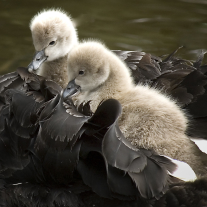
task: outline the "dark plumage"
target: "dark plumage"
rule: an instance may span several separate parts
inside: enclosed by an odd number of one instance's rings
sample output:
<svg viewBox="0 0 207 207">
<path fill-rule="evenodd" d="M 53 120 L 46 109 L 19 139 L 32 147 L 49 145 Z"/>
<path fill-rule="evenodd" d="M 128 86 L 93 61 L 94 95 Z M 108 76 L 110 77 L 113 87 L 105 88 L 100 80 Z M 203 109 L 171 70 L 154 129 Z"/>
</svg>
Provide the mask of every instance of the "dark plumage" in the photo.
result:
<svg viewBox="0 0 207 207">
<path fill-rule="evenodd" d="M 51 81 L 47 81 L 41 77 L 27 72 L 25 68 L 19 68 L 17 72 L 2 78 L 1 86 L 3 86 L 8 76 L 11 84 L 7 84 L 7 88 L 2 89 L 2 107 L 0 117 L 0 150 L 1 148 L 0 171 L 1 184 L 0 188 L 1 206 L 64 206 L 81 206 L 91 202 L 90 198 L 93 194 L 92 191 L 101 197 L 111 199 L 113 204 L 120 203 L 120 200 L 125 200 L 134 203 L 142 199 L 144 203 L 151 199 L 159 199 L 167 189 L 168 184 L 170 180 L 167 170 L 172 172 L 175 167 L 171 161 L 164 157 L 158 155 L 152 151 L 134 148 L 123 136 L 117 124 L 117 119 L 121 112 L 121 106 L 118 101 L 111 99 L 103 102 L 92 116 L 86 116 L 76 110 L 73 103 L 69 100 L 64 104 L 60 94 L 61 89 L 58 85 Z M 111 201 L 106 199 L 106 203 Z M 14 88 L 12 84 L 16 84 Z"/>
<path fill-rule="evenodd" d="M 202 178 L 193 182 L 179 183 L 174 184 L 171 186 L 169 191 L 159 200 L 153 203 L 152 202 L 153 207 L 203 207 L 207 205 L 207 195 L 206 191 L 207 187 L 207 180 L 206 178 Z"/>
<path fill-rule="evenodd" d="M 168 159 L 157 154 L 150 150 L 136 149 L 126 141 L 117 124 L 117 119 L 121 111 L 121 105 L 115 100 L 108 100 L 99 106 L 95 114 L 91 114 L 89 104 L 81 105 L 78 112 L 71 101 L 64 103 L 61 96 L 61 87 L 51 81 L 47 81 L 42 77 L 28 73 L 26 69 L 20 67 L 17 71 L 0 77 L 0 206 L 19 206 L 23 207 L 52 206 L 89 207 L 93 206 L 124 207 L 131 206 L 152 207 L 183 206 L 198 207 L 207 205 L 207 183 L 205 177 L 192 182 L 176 182 L 167 174 L 166 170 L 172 171 L 175 167 Z M 206 138 L 206 82 L 206 65 L 201 66 L 204 53 L 203 51 L 195 63 L 175 57 L 176 50 L 164 59 L 140 52 L 114 51 L 129 67 L 136 83 L 147 83 L 153 87 L 159 87 L 175 99 L 189 114 L 191 122 L 188 132 L 189 136 Z M 49 72 L 43 71 L 42 75 L 56 79 L 61 85 L 65 85 L 67 56 L 65 52 L 65 56 L 45 64 Z M 51 71 L 51 66 L 56 69 L 53 65 L 60 66 L 59 70 Z M 37 51 L 45 48 L 44 38 L 43 43 Z M 54 46 L 54 51 L 60 51 L 59 55 L 63 55 L 61 49 L 57 50 Z M 46 45 L 51 41 L 46 38 Z M 168 184 L 174 182 L 168 188 Z M 44 37 L 41 33 L 39 37 Z M 54 77 L 54 73 L 59 75 Z"/>
<path fill-rule="evenodd" d="M 202 65 L 203 58 L 206 52 L 207 51 L 201 50 L 196 61 L 185 60 L 176 56 L 175 56 L 180 48 L 179 48 L 172 53 L 164 58 L 157 57 L 152 55 L 148 53 L 132 51 L 114 51 L 127 65 L 130 69 L 134 80 L 136 84 L 142 83 L 147 84 L 153 87 L 159 88 L 174 99 L 186 111 L 190 121 L 187 134 L 192 137 L 201 138 L 207 139 L 207 111 L 206 107 L 207 97 L 207 65 Z"/>
<path fill-rule="evenodd" d="M 39 76 L 28 73 L 26 69 L 20 67 L 16 72 L 0 77 L 0 102 L 1 106 L 0 117 L 0 151 L 1 155 L 0 164 L 1 187 L 0 194 L 0 206 L 90 206 L 94 205 L 103 206 L 175 206 L 203 206 L 207 201 L 206 194 L 206 180 L 202 179 L 192 182 L 174 183 L 163 197 L 159 197 L 167 190 L 167 183 L 171 181 L 166 173 L 166 164 L 171 162 L 167 159 L 152 152 L 141 149 L 137 151 L 126 141 L 116 124 L 117 119 L 121 109 L 118 101 L 112 100 L 105 102 L 99 107 L 94 115 L 90 115 L 88 104 L 79 108 L 82 113 L 77 111 L 70 100 L 63 104 L 60 93 L 62 89 L 58 85 Z M 156 78 L 148 78 L 144 81 L 161 88 L 178 99 L 182 97 L 180 104 L 185 108 L 191 107 L 192 111 L 196 109 L 197 99 L 202 101 L 198 103 L 205 103 L 205 91 L 206 79 L 204 67 L 198 64 L 199 60 L 195 64 L 197 68 L 192 66 L 186 61 L 178 61 L 177 69 L 163 72 Z M 205 136 L 205 112 L 202 118 L 197 112 L 192 114 L 196 123 L 203 122 L 199 131 L 192 128 L 188 132 L 197 137 L 199 133 Z M 165 64 L 169 61 L 176 60 L 172 55 L 168 57 Z M 118 153 L 114 157 L 115 149 L 119 149 Z M 133 168 L 137 162 L 140 168 Z M 127 160 L 123 160 L 123 152 L 125 156 Z M 185 69 L 180 68 L 184 63 Z M 198 110 L 204 110 L 201 106 Z M 176 89 L 181 92 L 177 94 Z"/>
</svg>

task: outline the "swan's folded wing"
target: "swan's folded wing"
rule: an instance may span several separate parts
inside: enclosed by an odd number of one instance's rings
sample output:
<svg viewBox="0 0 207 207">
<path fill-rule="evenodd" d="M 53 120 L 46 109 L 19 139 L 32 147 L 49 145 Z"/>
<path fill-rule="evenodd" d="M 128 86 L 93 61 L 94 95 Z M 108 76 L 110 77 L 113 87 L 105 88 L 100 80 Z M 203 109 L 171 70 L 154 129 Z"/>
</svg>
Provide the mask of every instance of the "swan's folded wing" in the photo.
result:
<svg viewBox="0 0 207 207">
<path fill-rule="evenodd" d="M 34 90 L 36 91 L 40 89 L 40 85 L 42 80 L 43 82 L 44 78 L 35 74 L 29 72 L 27 68 L 19 67 L 18 69 L 17 67 L 17 72 L 21 78 L 24 82 L 27 88 L 27 89 Z"/>
<path fill-rule="evenodd" d="M 181 84 L 177 87 L 180 87 L 185 88 L 189 95 L 190 93 L 192 97 L 189 103 L 182 102 L 186 104 L 184 105 L 183 105 L 186 111 L 190 114 L 191 118 L 187 133 L 191 136 L 194 137 L 202 138 L 206 139 L 207 137 L 207 111 L 206 107 L 207 99 L 207 76 L 200 71 L 199 70 L 195 71 L 194 71 L 185 77 Z"/>
<path fill-rule="evenodd" d="M 0 76 L 0 92 L 2 96 L 2 93 L 8 89 L 22 89 L 23 91 L 23 81 L 19 76 L 17 72 L 11 72 L 13 73 L 9 73 L 2 76 Z"/>
<path fill-rule="evenodd" d="M 162 62 L 160 62 L 161 74 L 163 74 L 168 71 L 187 70 L 191 70 L 191 71 L 196 69 L 191 61 L 180 58 L 174 55 L 178 52 L 178 50 L 182 48 L 182 46 L 178 48 L 170 54 L 165 57 L 162 58 Z M 164 56 L 166 56 L 165 54 Z"/>
<path fill-rule="evenodd" d="M 43 97 L 45 101 L 51 100 L 55 95 L 60 94 L 60 93 L 62 89 L 58 84 L 50 80 L 47 80 L 41 76 L 28 72 L 28 69 L 26 68 L 21 67 L 17 69 L 18 77 L 19 80 L 20 78 L 23 82 L 22 86 L 23 85 L 26 91 L 35 92 L 39 92 L 39 94 Z M 16 89 L 14 86 L 13 89 Z"/>
<path fill-rule="evenodd" d="M 111 192 L 108 185 L 107 181 L 107 177 L 105 161 L 103 156 L 101 147 L 102 145 L 102 140 L 108 126 L 110 126 L 116 119 L 116 113 L 120 114 L 120 107 L 118 101 L 114 100 L 108 100 L 99 105 L 96 111 L 90 119 L 85 123 L 83 127 L 84 131 L 81 136 L 81 145 L 78 164 L 77 166 L 77 170 L 83 180 L 85 184 L 91 187 L 93 191 L 102 197 L 108 198 L 112 198 Z M 87 104 L 86 112 L 90 111 Z M 85 110 L 80 108 L 79 110 L 83 111 Z M 85 106 L 80 106 L 83 107 Z"/>
<path fill-rule="evenodd" d="M 6 178 L 11 176 L 13 172 L 17 170 L 22 169 L 29 163 L 29 159 L 26 152 L 24 147 L 29 145 L 30 140 L 22 138 L 13 133 L 10 127 L 9 128 L 9 123 L 5 119 L 4 128 L 0 133 L 0 149 L 1 153 L 0 164 L 0 177 L 2 178 Z"/>
<path fill-rule="evenodd" d="M 138 149 L 134 148 L 128 141 L 126 141 L 123 135 L 119 129 L 117 125 L 113 124 L 107 132 L 104 138 L 103 145 L 103 153 L 105 157 L 107 163 L 112 166 L 122 170 L 129 175 L 136 185 L 141 196 L 145 198 L 152 198 L 154 197 L 158 199 L 165 192 L 167 188 L 167 184 L 169 177 L 168 178 L 167 168 L 171 165 L 171 170 L 175 168 L 174 164 L 169 160 L 163 157 L 159 158 L 158 154 L 156 158 L 152 156 L 153 152 L 146 153 L 146 150 Z M 114 178 L 109 178 L 112 179 L 108 182 L 110 183 L 114 182 Z"/>
<path fill-rule="evenodd" d="M 67 113 L 66 109 L 60 107 L 58 103 L 62 104 L 59 95 L 53 99 L 57 103 L 53 104 L 52 100 L 47 104 L 43 104 L 43 110 L 39 112 L 40 116 L 34 123 L 29 121 L 30 119 L 42 105 L 36 102 L 33 96 L 28 96 L 18 91 L 12 90 L 14 91 L 10 91 L 10 114 L 13 114 L 13 118 L 15 118 L 17 122 L 13 123 L 10 119 L 8 124 L 17 124 L 18 122 L 19 129 L 17 128 L 10 130 L 10 135 L 14 130 L 17 135 L 25 128 L 31 129 L 27 139 L 23 139 L 22 133 L 20 137 L 12 135 L 11 137 L 6 136 L 8 144 L 8 147 L 5 146 L 5 141 L 2 142 L 2 153 L 9 159 L 3 158 L 3 161 L 10 161 L 11 166 L 5 166 L 12 172 L 7 176 L 6 181 L 7 183 L 26 182 L 37 182 L 51 184 L 69 184 L 73 178 L 73 174 L 79 158 L 80 144 L 82 143 L 74 141 L 73 146 L 66 139 L 64 143 L 53 137 L 57 134 L 54 133 L 54 127 L 60 127 L 55 125 L 57 125 L 56 118 L 60 121 L 63 120 L 58 118 L 53 114 L 59 111 L 64 121 L 67 116 L 73 116 L 73 115 Z M 61 123 L 67 125 L 68 128 L 75 126 L 70 123 Z M 17 102 L 21 100 L 21 105 L 12 102 Z M 59 129 L 57 133 L 61 131 L 61 127 L 55 129 Z M 6 134 L 2 130 L 2 138 L 4 138 L 3 133 Z M 62 128 L 62 131 L 66 128 L 66 126 Z M 45 121 L 48 123 L 44 126 Z M 9 160 L 13 159 L 14 163 Z M 25 158 L 27 162 L 23 162 Z M 61 113 L 62 108 L 64 112 Z M 68 131 L 64 131 L 63 132 L 68 133 Z M 26 110 L 28 105 L 28 111 Z M 52 110 L 54 106 L 55 110 Z M 41 116 L 41 112 L 44 114 Z M 64 116 L 64 113 L 68 115 Z M 75 129 L 79 130 L 79 127 Z M 60 144 L 64 144 L 64 147 Z M 47 106 L 49 111 L 47 111 Z M 12 153 L 8 152 L 12 151 Z"/>
<path fill-rule="evenodd" d="M 163 197 L 153 203 L 152 207 L 160 207 L 160 206 L 164 207 L 171 206 L 175 207 L 186 206 L 192 207 L 194 206 L 198 207 L 202 207 L 207 205 L 207 181 L 206 177 L 204 177 L 196 180 L 192 182 L 185 182 L 175 183 L 171 185 L 169 189 Z"/>
<path fill-rule="evenodd" d="M 1 168 L 0 171 L 1 176 L 8 182 L 12 182 L 28 180 L 34 178 L 33 174 L 36 172 L 30 169 L 35 168 L 30 158 L 29 153 L 29 149 L 35 136 L 36 131 L 39 127 L 35 124 L 38 118 L 33 119 L 34 115 L 36 116 L 36 111 L 41 107 L 43 103 L 43 98 L 40 103 L 37 99 L 38 93 L 37 91 L 30 91 L 30 94 L 24 90 L 18 87 L 12 88 L 7 88 L 3 95 L 6 101 L 4 106 L 0 112 L 0 126 L 1 136 L 0 140 L 1 155 L 2 159 L 0 161 Z M 24 89 L 27 88 L 28 90 L 26 83 L 22 84 Z M 18 74 L 18 79 L 23 81 L 19 75 Z"/>
<path fill-rule="evenodd" d="M 188 90 L 189 89 L 184 86 L 180 85 L 185 77 L 193 71 L 186 70 L 184 69 L 182 70 L 168 71 L 161 75 L 159 77 L 152 81 L 151 86 L 160 89 L 168 95 L 169 95 L 175 99 L 177 101 L 178 101 L 181 106 L 185 106 L 187 104 L 191 103 L 194 97 L 193 96 Z"/>
<path fill-rule="evenodd" d="M 24 86 L 24 82 L 19 76 L 17 72 L 14 72 L 10 73 L 0 76 L 0 111 L 4 105 L 5 107 L 6 102 L 5 95 L 5 91 L 8 89 L 15 89 L 23 91 L 26 91 L 26 88 Z"/>
<path fill-rule="evenodd" d="M 73 179 L 75 168 L 76 170 L 77 163 L 79 159 L 79 153 L 81 144 L 82 143 L 78 142 L 71 148 L 70 144 L 68 143 L 64 145 L 64 149 L 59 147 L 60 143 L 58 141 L 53 144 L 51 140 L 51 142 L 46 144 L 41 138 L 41 130 L 43 129 L 40 129 L 40 133 L 38 134 L 37 139 L 38 139 L 33 150 L 34 157 L 37 157 L 37 160 L 40 160 L 41 166 L 43 167 L 43 171 L 44 175 L 43 178 L 45 178 L 45 183 L 58 184 L 66 185 L 70 184 Z M 56 149 L 54 145 L 54 144 L 56 144 Z"/>
<path fill-rule="evenodd" d="M 9 89 L 7 88 L 4 96 L 6 101 L 1 111 L 0 122 L 1 139 L 0 145 L 2 157 L 0 161 L 1 171 L 1 177 L 5 178 L 7 183 L 21 182 L 64 183 L 71 182 L 79 157 L 80 142 L 76 142 L 78 138 L 76 135 L 84 123 L 88 118 L 76 111 L 74 105 L 68 106 L 65 109 L 59 94 L 61 89 L 58 85 L 51 81 L 46 81 L 42 78 L 34 74 L 30 74 L 25 68 L 19 68 L 17 75 L 15 72 L 14 77 L 23 82 L 22 84 L 25 90 L 13 88 Z"/>
<path fill-rule="evenodd" d="M 83 206 L 83 203 L 81 199 L 72 191 L 66 187 L 61 187 L 57 186 L 53 187 L 52 188 L 45 185 L 42 185 L 30 183 L 21 183 L 17 184 L 8 186 L 5 188 L 1 189 L 0 194 L 0 206 L 40 206 L 48 206 L 52 207 L 69 206 L 78 207 Z"/>
<path fill-rule="evenodd" d="M 80 175 L 85 184 L 90 187 L 96 194 L 102 197 L 108 198 L 112 198 L 111 192 L 108 185 L 107 181 L 107 177 L 106 168 L 103 156 L 99 153 L 88 148 L 90 147 L 86 145 L 81 145 L 82 150 L 80 152 L 80 156 L 77 167 L 77 171 Z M 88 152 L 87 155 L 85 151 L 83 152 L 84 147 L 86 147 Z M 81 153 L 84 153 L 84 157 L 82 157 Z"/>
<path fill-rule="evenodd" d="M 192 114 L 193 118 L 199 118 L 206 117 L 207 115 L 206 102 L 207 104 L 207 90 L 204 94 L 197 96 L 195 101 L 191 103 L 187 106 L 185 108 L 190 112 L 188 113 Z M 206 90 L 207 86 L 205 86 L 205 90 Z"/>
<path fill-rule="evenodd" d="M 6 91 L 7 96 L 7 105 L 1 110 L 0 115 L 0 126 L 1 134 L 0 141 L 1 155 L 2 159 L 0 161 L 1 169 L 1 173 L 0 173 L 2 177 L 8 177 L 12 175 L 16 170 L 21 170 L 29 163 L 30 159 L 28 155 L 28 149 L 30 145 L 32 139 L 31 134 L 35 131 L 36 127 L 30 122 L 30 116 L 35 113 L 34 100 L 32 97 L 33 96 L 29 97 L 21 92 L 13 89 L 14 90 L 10 89 Z M 21 104 L 16 103 L 20 101 Z"/>
<path fill-rule="evenodd" d="M 202 117 L 200 118 L 196 118 L 191 120 L 190 124 L 187 130 L 187 134 L 191 137 L 196 138 L 200 138 L 207 139 L 207 117 Z"/>
<path fill-rule="evenodd" d="M 104 156 L 102 148 L 103 142 L 103 138 L 107 130 L 115 121 L 121 112 L 121 106 L 118 101 L 113 99 L 109 99 L 100 104 L 93 116 L 84 124 L 85 130 L 81 138 L 82 143 L 80 151 L 80 158 L 78 164 L 77 169 L 83 180 L 85 184 L 91 187 L 93 191 L 102 197 L 111 198 L 118 198 L 122 200 L 128 200 L 133 199 L 137 191 L 135 186 L 131 179 L 123 170 L 110 166 L 107 162 Z M 110 170 L 106 169 L 110 168 Z"/>
<path fill-rule="evenodd" d="M 32 94 L 28 96 L 24 93 L 21 91 L 19 91 L 12 89 L 6 91 L 6 95 L 8 102 L 10 102 L 9 107 L 10 105 L 10 110 L 14 116 L 17 121 L 18 119 L 19 124 L 24 127 L 28 127 L 33 125 L 31 122 L 31 115 L 36 113 L 37 109 L 42 105 L 42 102 L 36 102 Z"/>
<path fill-rule="evenodd" d="M 150 151 L 142 149 L 138 149 L 131 145 L 124 137 L 116 123 L 121 112 L 121 105 L 117 100 L 109 99 L 101 104 L 97 109 L 94 115 L 88 121 L 85 125 L 88 127 L 83 135 L 81 148 L 80 152 L 80 156 L 82 164 L 79 170 L 85 183 L 91 187 L 96 192 L 100 195 L 109 191 L 102 192 L 98 187 L 102 184 L 94 177 L 96 171 L 104 180 L 103 176 L 107 176 L 107 183 L 112 197 L 126 199 L 127 195 L 129 199 L 137 195 L 141 194 L 142 197 L 149 198 L 153 197 L 158 198 L 164 193 L 167 187 L 168 177 L 167 170 L 173 170 L 176 166 L 168 159 L 158 155 Z M 102 166 L 101 176 L 98 168 L 96 168 L 97 162 L 94 157 L 100 157 L 100 159 L 105 160 L 105 166 Z M 80 171 L 80 169 L 85 169 L 86 174 Z M 84 134 L 87 136 L 84 139 Z M 101 161 L 98 162 L 100 165 Z"/>
<path fill-rule="evenodd" d="M 151 56 L 151 54 L 143 52 L 133 51 L 129 51 L 113 50 L 113 52 L 123 60 L 131 70 L 132 75 L 134 80 L 136 83 L 148 81 L 154 79 L 159 76 L 160 76 L 161 72 L 159 64 L 158 64 L 161 60 L 160 58 Z"/>
<path fill-rule="evenodd" d="M 59 85 L 52 81 L 48 80 L 44 80 L 43 82 L 42 80 L 40 91 L 41 89 L 41 92 L 43 95 L 46 101 L 50 100 L 55 96 L 58 94 L 60 94 L 62 89 Z"/>
<path fill-rule="evenodd" d="M 58 95 L 46 104 L 40 114 L 38 121 L 40 127 L 38 131 L 37 137 L 35 142 L 33 152 L 41 161 L 42 165 L 44 169 L 44 174 L 48 181 L 48 183 L 52 181 L 56 183 L 64 184 L 70 183 L 73 178 L 73 174 L 78 162 L 81 143 L 78 139 L 81 135 L 81 130 L 84 124 L 90 117 L 85 116 L 77 111 L 75 107 L 71 101 L 68 101 L 68 103 L 63 103 L 62 98 Z"/>
<path fill-rule="evenodd" d="M 125 189 L 129 189 L 128 192 L 133 192 L 133 183 L 129 181 L 133 181 L 142 197 L 150 199 L 154 197 L 158 199 L 165 191 L 167 188 L 167 183 L 169 178 L 167 170 L 171 170 L 175 169 L 175 165 L 168 159 L 164 157 L 157 155 L 151 151 L 142 149 L 138 149 L 131 145 L 125 138 L 119 128 L 117 122 L 120 113 L 115 113 L 114 115 L 115 120 L 109 128 L 104 137 L 102 144 L 102 152 L 107 166 L 107 177 L 110 189 L 114 192 L 122 195 L 124 190 L 119 188 L 116 182 L 120 175 L 121 175 L 120 183 L 124 183 Z M 117 173 L 114 173 L 115 169 L 113 168 L 117 168 Z M 127 174 L 131 179 L 127 178 Z"/>
<path fill-rule="evenodd" d="M 127 172 L 131 172 L 138 173 L 142 171 L 146 165 L 147 164 L 147 160 L 146 156 L 144 156 L 140 150 L 131 145 L 129 141 L 125 139 L 118 126 L 115 122 L 109 129 L 105 135 L 104 137 L 102 149 L 104 155 L 106 159 L 109 164 L 115 167 L 123 170 Z"/>
<path fill-rule="evenodd" d="M 207 76 L 202 73 L 202 72 L 198 70 L 194 71 L 193 71 L 183 78 L 183 81 L 177 86 L 180 87 L 185 88 L 187 92 L 193 96 L 193 98 L 190 103 L 185 103 L 184 107 L 185 105 L 190 111 L 190 108 L 195 107 L 196 103 L 200 104 L 201 107 L 202 101 L 199 100 L 200 98 L 201 97 L 205 99 L 206 102 L 206 94 L 207 80 Z M 195 118 L 197 114 L 192 111 L 189 112 L 192 114 Z M 207 110 L 206 113 L 204 108 L 202 108 L 202 110 L 204 114 L 204 117 L 207 113 Z"/>
<path fill-rule="evenodd" d="M 58 96 L 48 104 L 46 106 L 42 112 L 39 121 L 41 129 L 41 132 L 39 132 L 41 139 L 42 140 L 51 147 L 58 147 L 66 145 L 70 142 L 71 142 L 71 147 L 75 144 L 78 138 L 77 136 L 76 136 L 83 125 L 90 117 L 85 116 L 77 111 L 74 106 L 72 102 L 69 104 L 64 103 L 66 104 L 63 107 L 63 99 Z M 57 146 L 56 142 L 60 144 Z M 37 139 L 37 143 L 38 141 L 40 139 Z"/>
</svg>

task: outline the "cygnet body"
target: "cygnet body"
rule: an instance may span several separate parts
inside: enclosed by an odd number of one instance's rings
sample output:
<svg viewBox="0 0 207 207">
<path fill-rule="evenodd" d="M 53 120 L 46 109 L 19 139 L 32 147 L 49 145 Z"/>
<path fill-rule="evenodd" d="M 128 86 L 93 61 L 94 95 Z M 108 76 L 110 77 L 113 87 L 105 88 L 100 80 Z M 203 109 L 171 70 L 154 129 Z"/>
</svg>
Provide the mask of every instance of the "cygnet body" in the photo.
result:
<svg viewBox="0 0 207 207">
<path fill-rule="evenodd" d="M 38 68 L 37 74 L 41 75 L 58 83 L 64 88 L 68 81 L 67 72 L 67 63 L 68 55 L 71 49 L 77 44 L 78 40 L 77 33 L 72 21 L 68 15 L 64 11 L 58 10 L 53 9 L 51 10 L 45 10 L 35 15 L 31 21 L 30 25 L 33 41 L 34 46 L 37 53 L 34 59 L 32 64 L 30 64 L 29 69 L 30 72 L 35 72 Z M 37 66 L 33 65 L 37 64 Z"/>
<path fill-rule="evenodd" d="M 188 138 L 185 134 L 188 120 L 183 112 L 174 101 L 157 90 L 141 85 L 135 86 L 130 75 L 130 73 L 124 62 L 123 62 L 102 44 L 98 42 L 85 42 L 72 49 L 68 63 L 68 71 L 69 81 L 74 80 L 77 85 L 80 86 L 80 93 L 73 98 L 77 106 L 84 102 L 91 101 L 90 104 L 92 111 L 94 112 L 101 101 L 111 98 L 118 99 L 122 106 L 122 113 L 119 119 L 119 125 L 121 130 L 125 136 L 131 143 L 139 148 L 154 149 L 157 153 L 171 157 L 188 163 L 198 175 L 207 173 L 198 155 L 197 154 L 197 148 Z"/>
</svg>

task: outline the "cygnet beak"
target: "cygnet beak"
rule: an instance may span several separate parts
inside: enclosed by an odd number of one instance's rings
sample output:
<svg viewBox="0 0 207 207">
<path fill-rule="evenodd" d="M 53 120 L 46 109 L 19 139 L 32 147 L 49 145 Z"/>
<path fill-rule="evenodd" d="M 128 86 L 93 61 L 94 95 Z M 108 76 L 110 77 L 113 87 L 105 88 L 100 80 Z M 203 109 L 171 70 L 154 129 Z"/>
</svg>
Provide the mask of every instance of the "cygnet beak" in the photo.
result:
<svg viewBox="0 0 207 207">
<path fill-rule="evenodd" d="M 78 92 L 79 94 L 80 90 L 80 86 L 75 83 L 75 79 L 71 81 L 70 81 L 67 86 L 64 90 L 62 94 L 63 99 L 68 99 L 66 98 L 71 97 L 77 95 Z"/>
<path fill-rule="evenodd" d="M 45 56 L 45 52 L 44 49 L 36 53 L 35 57 L 34 57 L 32 62 L 28 65 L 28 70 L 29 72 L 33 72 L 37 70 L 40 66 L 47 58 L 47 56 Z"/>
</svg>

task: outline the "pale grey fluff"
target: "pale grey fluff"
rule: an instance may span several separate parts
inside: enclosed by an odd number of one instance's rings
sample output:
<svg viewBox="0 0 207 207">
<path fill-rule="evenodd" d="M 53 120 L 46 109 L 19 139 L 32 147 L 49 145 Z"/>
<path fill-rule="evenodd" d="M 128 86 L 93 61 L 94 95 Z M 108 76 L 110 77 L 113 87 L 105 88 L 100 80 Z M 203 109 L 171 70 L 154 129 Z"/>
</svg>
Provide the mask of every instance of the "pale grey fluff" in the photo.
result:
<svg viewBox="0 0 207 207">
<path fill-rule="evenodd" d="M 123 109 L 122 113 L 119 119 L 119 125 L 126 138 L 135 146 L 147 149 L 153 149 L 159 154 L 183 161 L 189 164 L 198 175 L 202 175 L 206 174 L 206 170 L 200 159 L 199 151 L 196 146 L 185 134 L 188 122 L 187 116 L 184 113 L 175 102 L 165 95 L 160 92 L 159 90 L 140 85 L 135 86 L 129 72 L 130 71 L 126 66 L 118 57 L 105 47 L 102 43 L 98 42 L 86 41 L 73 48 L 70 53 L 70 57 L 68 61 L 68 73 L 69 81 L 75 79 L 76 84 L 81 87 L 81 93 L 73 98 L 77 105 L 85 101 L 91 101 L 90 104 L 93 112 L 95 111 L 100 102 L 109 98 L 114 98 L 120 101 Z M 79 73 L 79 71 L 85 71 L 83 72 Z"/>
<path fill-rule="evenodd" d="M 40 51 L 44 49 L 47 59 L 40 67 L 37 74 L 41 75 L 58 83 L 63 87 L 67 86 L 68 81 L 67 72 L 67 63 L 68 55 L 70 51 L 78 42 L 78 38 L 77 33 L 71 18 L 63 11 L 59 9 L 52 9 L 48 10 L 44 10 L 39 13 L 32 18 L 30 25 L 33 41 L 34 46 L 36 51 Z M 48 44 L 53 41 L 56 43 L 53 45 Z"/>
</svg>

